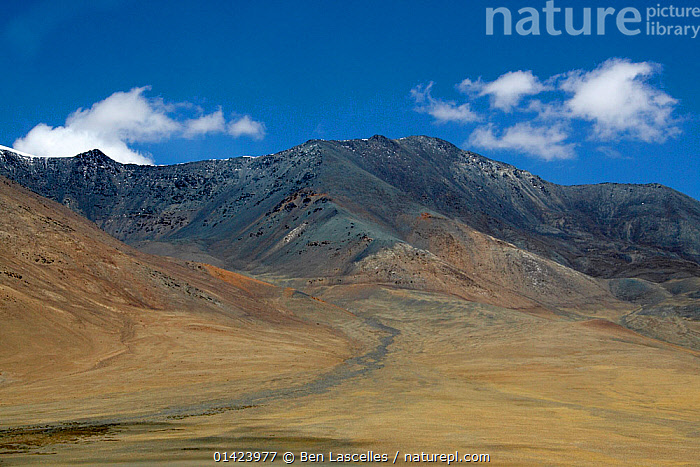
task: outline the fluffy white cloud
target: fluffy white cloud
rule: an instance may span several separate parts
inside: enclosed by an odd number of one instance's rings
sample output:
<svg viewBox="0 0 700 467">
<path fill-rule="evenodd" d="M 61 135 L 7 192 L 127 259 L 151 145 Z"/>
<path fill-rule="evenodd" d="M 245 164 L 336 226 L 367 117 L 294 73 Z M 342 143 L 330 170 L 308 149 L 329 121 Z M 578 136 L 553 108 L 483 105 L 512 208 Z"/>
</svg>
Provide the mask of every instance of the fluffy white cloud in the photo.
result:
<svg viewBox="0 0 700 467">
<path fill-rule="evenodd" d="M 179 123 L 170 118 L 167 114 L 169 109 L 160 98 L 148 99 L 143 94 L 149 87 L 139 87 L 127 92 L 116 92 L 102 101 L 95 103 L 88 109 L 78 109 L 66 118 L 65 127 L 87 134 L 104 135 L 112 136 L 127 142 L 150 141 L 158 141 L 170 135 L 179 130 Z"/>
<path fill-rule="evenodd" d="M 257 140 L 262 139 L 265 135 L 265 127 L 263 123 L 252 120 L 249 116 L 245 115 L 236 120 L 229 123 L 226 129 L 227 133 L 234 137 L 247 136 Z"/>
<path fill-rule="evenodd" d="M 468 140 L 468 144 L 485 149 L 516 151 L 547 160 L 563 159 L 575 157 L 576 137 L 591 141 L 604 142 L 621 138 L 651 143 L 661 143 L 681 133 L 675 113 L 678 101 L 649 81 L 660 72 L 661 66 L 648 62 L 635 62 L 619 59 L 610 59 L 591 71 L 575 70 L 541 80 L 530 71 L 519 70 L 505 73 L 492 82 L 466 79 L 456 85 L 457 90 L 466 95 L 467 102 L 461 104 L 434 98 L 431 94 L 432 83 L 412 89 L 411 94 L 417 105 L 415 110 L 433 116 L 438 123 L 453 121 L 464 123 L 483 121 L 488 123 L 475 129 Z M 473 111 L 471 105 L 486 97 L 491 104 L 479 113 Z"/>
<path fill-rule="evenodd" d="M 495 133 L 493 125 L 479 127 L 473 131 L 467 143 L 486 149 L 505 150 L 514 150 L 546 160 L 567 159 L 575 157 L 575 144 L 567 143 L 568 135 L 561 127 L 549 127 L 535 126 L 527 123 L 518 123 L 502 132 L 500 136 Z"/>
<path fill-rule="evenodd" d="M 217 133 L 225 131 L 226 124 L 222 109 L 220 109 L 215 112 L 195 119 L 190 119 L 184 122 L 185 129 L 183 135 L 187 138 L 191 138 L 200 135 L 204 135 L 208 133 Z"/>
<path fill-rule="evenodd" d="M 659 72 L 660 66 L 647 62 L 634 63 L 624 59 L 610 59 L 591 72 L 575 71 L 568 73 L 561 84 L 561 89 L 574 95 L 564 104 L 572 117 L 585 119 L 594 122 L 594 136 L 606 140 L 622 136 L 647 142 L 662 142 L 679 132 L 672 114 L 677 103 L 672 97 L 648 83 L 648 79 Z"/>
<path fill-rule="evenodd" d="M 515 106 L 517 106 L 521 99 L 525 96 L 538 94 L 548 89 L 545 85 L 540 82 L 538 78 L 533 75 L 531 71 L 520 71 L 508 72 L 491 82 L 484 82 L 480 80 L 474 82 L 468 79 L 464 80 L 456 86 L 461 92 L 466 93 L 476 92 L 480 96 L 491 96 L 491 106 L 505 111 L 510 111 Z"/>
<path fill-rule="evenodd" d="M 129 148 L 125 142 L 116 137 L 93 134 L 67 126 L 51 127 L 42 123 L 34 127 L 26 136 L 15 141 L 13 145 L 14 148 L 41 157 L 70 157 L 92 149 L 98 148 L 113 159 L 122 163 L 147 164 L 153 164 L 147 156 Z"/>
<path fill-rule="evenodd" d="M 455 122 L 462 123 L 467 123 L 477 121 L 480 117 L 471 110 L 468 102 L 460 105 L 450 101 L 444 101 L 433 98 L 431 94 L 431 89 L 434 83 L 430 82 L 427 86 L 419 85 L 411 90 L 411 94 L 415 101 L 416 105 L 415 110 L 422 113 L 426 113 L 432 116 L 439 123 Z"/>
<path fill-rule="evenodd" d="M 212 133 L 227 133 L 234 137 L 247 136 L 258 140 L 264 136 L 264 125 L 253 120 L 247 115 L 227 124 L 221 109 L 209 114 L 186 120 L 177 112 L 193 106 L 187 103 L 166 104 L 161 98 L 148 98 L 143 94 L 151 87 L 139 87 L 126 92 L 117 92 L 87 109 L 79 109 L 68 116 L 64 126 L 52 127 L 42 123 L 36 126 L 25 136 L 16 140 L 13 145 L 18 150 L 46 157 L 68 157 L 96 148 L 101 150 L 114 160 L 124 163 L 148 164 L 153 163 L 149 157 L 130 147 L 129 144 L 155 142 L 175 137 L 191 138 Z"/>
</svg>

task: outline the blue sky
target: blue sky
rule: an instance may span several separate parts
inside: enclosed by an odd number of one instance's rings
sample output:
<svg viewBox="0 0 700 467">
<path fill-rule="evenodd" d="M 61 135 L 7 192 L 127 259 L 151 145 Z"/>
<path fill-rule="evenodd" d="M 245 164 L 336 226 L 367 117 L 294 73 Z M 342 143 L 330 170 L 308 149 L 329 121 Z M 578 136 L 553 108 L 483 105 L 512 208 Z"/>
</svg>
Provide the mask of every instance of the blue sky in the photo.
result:
<svg viewBox="0 0 700 467">
<path fill-rule="evenodd" d="M 63 156 L 84 145 L 100 147 L 117 160 L 147 160 L 159 164 L 277 152 L 310 139 L 352 139 L 381 134 L 395 138 L 421 133 L 442 138 L 460 146 L 533 172 L 553 182 L 568 184 L 611 181 L 639 183 L 660 182 L 700 199 L 700 96 L 698 89 L 700 36 L 647 36 L 647 7 L 672 5 L 663 1 L 554 1 L 555 8 L 571 7 L 576 28 L 584 22 L 584 8 L 592 8 L 592 35 L 551 35 L 546 31 L 545 1 L 384 1 L 219 2 L 76 0 L 72 1 L 5 2 L 0 20 L 0 61 L 3 65 L 0 90 L 4 119 L 0 129 L 0 144 L 35 154 Z M 640 34 L 628 37 L 617 28 L 614 15 L 607 20 L 605 35 L 596 35 L 596 8 L 636 8 L 643 17 Z M 513 14 L 513 34 L 505 35 L 498 18 L 493 35 L 486 35 L 486 12 L 486 8 L 507 7 Z M 525 6 L 539 11 L 540 35 L 519 35 L 515 24 L 530 13 L 517 12 Z M 700 18 L 652 18 L 664 25 L 700 26 Z M 564 13 L 553 15 L 555 28 L 564 30 Z"/>
</svg>

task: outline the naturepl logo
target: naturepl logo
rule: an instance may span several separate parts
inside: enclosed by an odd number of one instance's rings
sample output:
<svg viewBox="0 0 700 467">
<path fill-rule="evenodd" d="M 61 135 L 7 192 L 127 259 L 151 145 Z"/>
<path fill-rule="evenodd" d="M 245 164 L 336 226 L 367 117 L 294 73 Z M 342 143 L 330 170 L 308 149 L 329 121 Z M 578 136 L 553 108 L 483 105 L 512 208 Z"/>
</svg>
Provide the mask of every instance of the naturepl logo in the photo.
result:
<svg viewBox="0 0 700 467">
<path fill-rule="evenodd" d="M 486 7 L 486 35 L 494 35 L 495 24 L 502 25 L 503 35 L 512 35 L 514 29 L 516 34 L 521 36 L 546 34 L 552 36 L 567 35 L 571 36 L 604 35 L 608 29 L 615 28 L 627 37 L 642 34 L 649 36 L 682 36 L 695 39 L 700 31 L 700 24 L 687 24 L 693 21 L 700 22 L 700 7 L 679 6 L 658 4 L 643 9 L 645 15 L 636 7 L 626 7 L 618 9 L 612 7 L 599 7 L 595 9 L 589 7 L 563 8 L 556 5 L 554 0 L 548 0 L 543 8 L 525 7 L 518 9 L 515 13 L 506 7 Z M 512 26 L 515 19 L 515 28 Z"/>
</svg>

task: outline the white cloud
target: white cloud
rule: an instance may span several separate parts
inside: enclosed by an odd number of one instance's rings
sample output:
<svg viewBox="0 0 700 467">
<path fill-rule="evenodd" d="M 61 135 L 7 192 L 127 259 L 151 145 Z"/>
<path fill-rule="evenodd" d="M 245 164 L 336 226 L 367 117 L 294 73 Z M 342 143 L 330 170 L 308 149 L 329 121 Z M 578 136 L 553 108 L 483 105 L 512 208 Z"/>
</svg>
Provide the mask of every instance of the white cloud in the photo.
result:
<svg viewBox="0 0 700 467">
<path fill-rule="evenodd" d="M 178 113 L 181 109 L 191 108 L 192 104 L 184 103 L 166 104 L 161 98 L 149 98 L 143 95 L 151 87 L 138 87 L 126 92 L 117 92 L 87 109 L 78 109 L 67 117 L 64 126 L 52 127 L 42 123 L 36 126 L 25 136 L 16 140 L 13 145 L 15 149 L 45 157 L 68 157 L 96 148 L 101 150 L 116 161 L 124 163 L 149 164 L 153 161 L 146 155 L 130 147 L 132 143 L 158 142 L 175 137 L 191 138 L 212 133 L 227 133 L 233 137 L 248 136 L 258 140 L 264 136 L 264 125 L 246 116 L 227 124 L 221 109 L 207 115 L 186 119 Z"/>
<path fill-rule="evenodd" d="M 523 110 L 526 112 L 536 113 L 536 120 L 543 121 L 555 122 L 563 120 L 567 120 L 571 117 L 564 108 L 562 101 L 555 100 L 550 102 L 544 102 L 538 99 L 532 99 Z"/>
<path fill-rule="evenodd" d="M 247 136 L 257 140 L 261 139 L 266 135 L 265 128 L 263 123 L 252 120 L 248 115 L 244 115 L 237 120 L 229 123 L 226 129 L 228 134 L 234 137 Z"/>
<path fill-rule="evenodd" d="M 566 142 L 569 136 L 561 127 L 549 127 L 535 126 L 527 123 L 518 123 L 502 132 L 500 136 L 496 135 L 493 125 L 483 126 L 474 130 L 467 143 L 486 149 L 499 150 L 515 150 L 529 155 L 547 160 L 568 159 L 575 157 L 575 144 Z"/>
<path fill-rule="evenodd" d="M 60 126 L 54 128 L 42 123 L 36 126 L 23 138 L 18 139 L 12 146 L 16 149 L 33 154 L 40 157 L 70 157 L 92 149 L 98 148 L 113 159 L 121 163 L 152 164 L 152 160 L 147 156 L 129 148 L 126 143 L 118 138 L 108 135 L 98 135 L 75 129 L 69 126 Z"/>
<path fill-rule="evenodd" d="M 488 122 L 472 132 L 468 143 L 487 149 L 516 151 L 547 160 L 563 159 L 575 157 L 575 149 L 583 139 L 600 143 L 622 138 L 649 143 L 661 143 L 681 133 L 678 118 L 674 115 L 678 101 L 649 81 L 661 71 L 660 65 L 648 62 L 633 62 L 628 59 L 612 58 L 591 71 L 575 70 L 540 79 L 531 72 L 521 70 L 504 73 L 493 81 L 465 79 L 454 87 L 467 98 L 465 103 L 435 99 L 431 93 L 433 83 L 413 88 L 411 94 L 416 102 L 415 111 L 430 114 L 439 123 L 454 121 L 465 123 L 480 121 Z M 487 109 L 479 103 L 485 97 L 491 102 Z M 617 157 L 610 150 L 598 151 L 612 157 Z M 473 111 L 471 106 L 485 109 L 479 112 Z M 506 127 L 502 132 L 497 129 Z"/>
<path fill-rule="evenodd" d="M 546 86 L 540 82 L 538 78 L 533 75 L 531 71 L 520 71 L 508 72 L 491 82 L 484 82 L 480 79 L 476 82 L 466 79 L 456 86 L 463 93 L 477 92 L 479 96 L 491 96 L 491 106 L 507 112 L 519 104 L 520 100 L 525 96 L 538 94 L 543 91 L 547 90 Z"/>
<path fill-rule="evenodd" d="M 647 62 L 634 63 L 625 59 L 610 59 L 591 72 L 575 71 L 568 73 L 561 85 L 561 89 L 574 95 L 564 104 L 572 117 L 592 121 L 594 125 L 594 136 L 599 139 L 608 140 L 622 136 L 647 142 L 663 142 L 669 137 L 680 133 L 672 114 L 678 101 L 667 94 L 648 83 L 648 79 L 658 73 L 661 69 L 658 65 Z"/>
<path fill-rule="evenodd" d="M 477 121 L 480 117 L 471 110 L 468 103 L 458 105 L 454 102 L 438 100 L 432 97 L 431 93 L 431 89 L 434 83 L 430 82 L 427 86 L 419 85 L 411 90 L 411 94 L 416 103 L 415 110 L 422 113 L 426 113 L 435 118 L 438 123 L 456 122 L 461 123 L 467 123 Z"/>
<path fill-rule="evenodd" d="M 187 138 L 191 138 L 200 135 L 204 135 L 208 133 L 217 133 L 224 132 L 226 124 L 222 109 L 220 109 L 215 112 L 194 119 L 190 119 L 184 122 L 185 129 L 183 135 Z"/>
<path fill-rule="evenodd" d="M 484 83 L 480 78 L 476 81 L 472 81 L 471 79 L 467 78 L 454 86 L 462 93 L 467 94 L 474 93 L 478 94 L 483 89 Z"/>
<path fill-rule="evenodd" d="M 89 109 L 78 109 L 66 119 L 65 126 L 79 132 L 98 135 L 109 135 L 128 142 L 141 142 L 158 141 L 178 131 L 180 124 L 167 115 L 168 108 L 160 98 L 147 99 L 143 94 L 149 87 L 132 88 L 129 92 L 116 92 L 102 101 L 96 103 Z"/>
</svg>

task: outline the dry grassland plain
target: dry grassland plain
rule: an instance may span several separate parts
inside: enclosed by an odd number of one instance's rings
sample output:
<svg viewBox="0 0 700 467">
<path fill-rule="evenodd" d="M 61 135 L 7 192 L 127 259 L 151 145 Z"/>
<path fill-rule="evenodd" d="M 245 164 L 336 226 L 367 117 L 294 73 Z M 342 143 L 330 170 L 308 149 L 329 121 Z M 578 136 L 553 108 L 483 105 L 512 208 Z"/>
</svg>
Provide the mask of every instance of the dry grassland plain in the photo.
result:
<svg viewBox="0 0 700 467">
<path fill-rule="evenodd" d="M 568 320 L 537 317 L 517 311 L 476 304 L 446 296 L 384 288 L 351 286 L 321 290 L 323 299 L 348 306 L 358 317 L 381 322 L 386 328 L 364 330 L 375 338 L 353 349 L 316 331 L 309 334 L 303 329 L 281 331 L 248 328 L 244 338 L 240 329 L 196 326 L 185 318 L 147 323 L 134 334 L 143 343 L 101 368 L 4 389 L 0 411 L 5 426 L 47 425 L 56 431 L 7 430 L 2 434 L 3 464 L 91 464 L 100 462 L 201 465 L 213 462 L 214 452 L 260 450 L 284 452 L 336 452 L 461 452 L 488 453 L 495 465 L 692 465 L 699 458 L 700 382 L 697 353 L 638 335 L 602 320 Z M 156 354 L 168 326 L 171 356 Z M 84 431 L 70 432 L 70 420 L 77 420 Z M 370 356 L 347 363 L 353 352 Z"/>
</svg>

